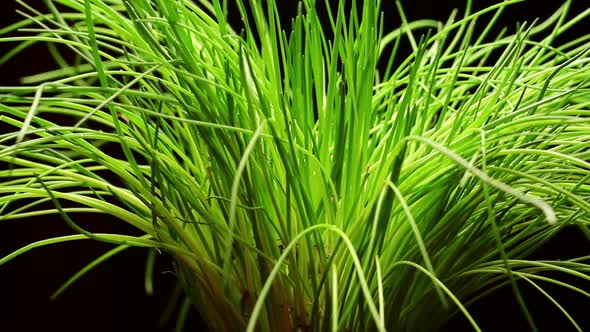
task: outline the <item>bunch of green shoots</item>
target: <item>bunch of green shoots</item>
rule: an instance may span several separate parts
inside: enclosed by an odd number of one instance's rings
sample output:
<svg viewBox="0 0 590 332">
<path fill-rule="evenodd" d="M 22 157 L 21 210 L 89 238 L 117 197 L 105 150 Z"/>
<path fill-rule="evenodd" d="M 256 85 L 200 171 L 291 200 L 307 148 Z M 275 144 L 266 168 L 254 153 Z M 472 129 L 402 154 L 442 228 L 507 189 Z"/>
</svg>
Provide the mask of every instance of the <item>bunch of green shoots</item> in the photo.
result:
<svg viewBox="0 0 590 332">
<path fill-rule="evenodd" d="M 588 291 L 559 280 L 562 275 L 590 280 L 589 257 L 560 261 L 527 261 L 528 255 L 569 224 L 589 234 L 590 214 L 590 35 L 554 46 L 554 40 L 590 16 L 590 9 L 576 15 L 568 14 L 569 1 L 545 21 L 518 25 L 516 33 L 489 33 L 504 9 L 519 0 L 504 1 L 474 14 L 469 1 L 464 16 L 453 15 L 445 22 L 426 20 L 408 22 L 399 3 L 397 9 L 404 23 L 395 31 L 383 31 L 380 1 L 365 1 L 328 11 L 326 25 L 320 20 L 315 0 L 303 0 L 289 32 L 281 29 L 276 0 L 237 2 L 245 27 L 237 32 L 227 23 L 227 1 L 151 0 L 46 0 L 48 11 L 43 13 L 22 2 L 25 20 L 0 30 L 1 41 L 19 43 L 0 59 L 3 64 L 33 43 L 45 43 L 59 68 L 23 78 L 23 86 L 0 88 L 0 121 L 13 129 L 0 134 L 0 163 L 10 166 L 0 171 L 0 221 L 57 214 L 79 233 L 35 242 L 1 259 L 0 266 L 36 247 L 89 238 L 114 244 L 114 248 L 69 279 L 59 293 L 99 263 L 131 246 L 156 248 L 172 255 L 186 297 L 184 313 L 192 305 L 213 331 L 420 331 L 438 328 L 456 314 L 464 315 L 476 331 L 480 329 L 467 306 L 500 287 L 508 284 L 533 330 L 536 325 L 520 289 L 525 284 L 535 288 L 580 331 L 579 323 L 543 286 L 553 283 L 589 297 Z M 139 229 L 145 236 L 93 233 L 76 222 L 77 213 L 108 214 Z M 398 52 L 401 41 L 411 44 L 412 53 L 403 59 Z"/>
</svg>

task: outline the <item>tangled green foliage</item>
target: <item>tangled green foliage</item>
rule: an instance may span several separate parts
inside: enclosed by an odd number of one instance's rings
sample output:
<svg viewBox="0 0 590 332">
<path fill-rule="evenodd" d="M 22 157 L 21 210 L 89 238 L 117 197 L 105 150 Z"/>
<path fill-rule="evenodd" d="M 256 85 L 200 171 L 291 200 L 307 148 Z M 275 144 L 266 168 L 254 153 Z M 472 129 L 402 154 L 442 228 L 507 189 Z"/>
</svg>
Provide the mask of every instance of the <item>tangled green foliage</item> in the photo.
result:
<svg viewBox="0 0 590 332">
<path fill-rule="evenodd" d="M 0 221 L 59 213 L 79 234 L 38 241 L 0 260 L 1 265 L 32 248 L 86 238 L 112 243 L 116 246 L 66 282 L 56 295 L 97 264 L 133 245 L 166 251 L 177 261 L 177 272 L 188 300 L 212 330 L 233 331 L 421 331 L 439 328 L 454 314 L 463 314 L 476 330 L 480 330 L 467 305 L 502 286 L 509 284 L 532 328 L 536 326 L 518 287 L 530 284 L 555 304 L 555 315 L 565 315 L 578 330 L 582 330 L 565 308 L 542 287 L 553 282 L 589 298 L 588 291 L 559 280 L 561 275 L 590 280 L 589 256 L 563 261 L 526 260 L 533 251 L 569 224 L 588 234 L 590 198 L 590 35 L 555 46 L 554 40 L 589 17 L 590 11 L 568 16 L 569 1 L 545 21 L 519 25 L 515 34 L 489 34 L 502 11 L 517 0 L 504 1 L 477 13 L 466 12 L 445 22 L 426 20 L 407 22 L 398 2 L 403 25 L 395 31 L 382 31 L 380 1 L 353 2 L 348 13 L 342 4 L 328 14 L 328 25 L 319 20 L 315 0 L 304 0 L 289 32 L 281 30 L 276 1 L 236 1 L 246 29 L 235 32 L 227 22 L 227 1 L 151 0 L 46 0 L 48 14 L 25 5 L 25 20 L 0 30 L 1 42 L 20 42 L 0 59 L 3 64 L 33 43 L 45 43 L 60 68 L 24 78 L 22 87 L 0 87 L 0 121 L 13 129 L 0 134 L 0 162 L 9 167 L 0 171 Z M 75 221 L 77 212 L 108 214 L 139 229 L 145 236 L 91 233 Z M 408 40 L 413 50 L 407 58 L 399 58 L 400 40 Z M 378 62 L 389 64 L 378 71 Z"/>
</svg>

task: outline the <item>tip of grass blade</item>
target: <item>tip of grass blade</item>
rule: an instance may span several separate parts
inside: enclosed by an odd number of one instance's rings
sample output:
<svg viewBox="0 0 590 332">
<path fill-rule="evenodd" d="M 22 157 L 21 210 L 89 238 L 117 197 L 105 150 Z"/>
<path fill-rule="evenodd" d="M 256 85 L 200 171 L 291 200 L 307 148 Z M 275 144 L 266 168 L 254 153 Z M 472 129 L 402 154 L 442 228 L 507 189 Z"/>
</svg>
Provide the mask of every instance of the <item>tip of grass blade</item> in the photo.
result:
<svg viewBox="0 0 590 332">
<path fill-rule="evenodd" d="M 537 204 L 536 204 L 541 210 L 544 214 L 547 222 L 551 225 L 555 225 L 557 224 L 557 220 L 555 212 L 553 208 L 549 204 L 544 201 L 539 199 Z"/>
</svg>

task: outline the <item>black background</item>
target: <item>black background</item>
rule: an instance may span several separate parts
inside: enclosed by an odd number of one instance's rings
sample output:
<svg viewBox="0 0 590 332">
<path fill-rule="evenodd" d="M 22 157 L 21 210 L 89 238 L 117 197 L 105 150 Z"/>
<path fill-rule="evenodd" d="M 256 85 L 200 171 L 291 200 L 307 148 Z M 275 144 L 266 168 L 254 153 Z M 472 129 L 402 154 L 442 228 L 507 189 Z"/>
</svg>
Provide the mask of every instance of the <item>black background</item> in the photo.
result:
<svg viewBox="0 0 590 332">
<path fill-rule="evenodd" d="M 34 250 L 0 267 L 0 331 L 173 331 L 173 323 L 158 328 L 159 319 L 175 281 L 171 266 L 166 256 L 158 256 L 155 277 L 155 295 L 147 296 L 143 288 L 143 278 L 146 250 L 132 248 L 101 265 L 74 285 L 55 301 L 49 302 L 49 296 L 64 281 L 93 258 L 111 248 L 107 245 L 90 241 L 77 241 Z M 28 243 L 49 237 L 73 233 L 69 227 L 58 217 L 44 217 L 17 221 L 4 221 L 0 223 L 0 258 Z M 526 331 L 526 324 L 509 289 L 503 289 L 475 305 L 470 309 L 485 331 Z M 19 77 L 56 67 L 54 62 L 42 46 L 33 46 L 17 58 L 0 67 L 0 85 L 19 85 Z M 584 254 L 590 255 L 589 242 L 575 229 L 567 229 L 535 254 L 537 258 L 563 259 Z M 523 287 L 527 303 L 531 306 L 533 315 L 542 331 L 573 331 L 565 318 L 545 299 L 533 290 Z M 531 0 L 525 3 L 511 6 L 497 26 L 514 27 L 516 21 L 531 21 L 537 17 L 546 18 L 558 8 L 562 1 L 547 1 Z M 453 8 L 464 8 L 465 1 L 443 1 L 410 0 L 402 2 L 409 20 L 428 18 L 445 20 Z M 562 301 L 566 309 L 586 328 L 590 328 L 590 321 L 587 317 L 590 300 L 556 287 L 547 287 L 548 291 Z M 92 224 L 93 230 L 131 233 L 135 231 L 120 222 L 96 215 L 87 215 L 79 218 L 83 225 Z M 5 26 L 20 19 L 15 11 L 19 6 L 14 0 L 2 0 L 0 7 L 0 26 Z M 400 25 L 393 2 L 383 0 L 387 28 L 392 28 Z M 288 28 L 289 17 L 296 13 L 296 1 L 281 0 L 280 9 Z M 457 317 L 446 326 L 444 331 L 472 331 L 463 317 Z M 187 324 L 187 331 L 198 331 L 203 329 L 197 316 L 192 314 Z M 589 0 L 573 1 L 573 12 L 580 12 L 589 7 Z M 589 33 L 587 20 L 585 24 L 570 32 L 567 38 Z M 474 0 L 475 10 L 496 2 Z M 29 5 L 43 9 L 42 0 L 26 0 Z M 14 44 L 0 43 L 0 55 Z M 231 20 L 239 25 L 239 16 L 234 14 Z"/>
</svg>

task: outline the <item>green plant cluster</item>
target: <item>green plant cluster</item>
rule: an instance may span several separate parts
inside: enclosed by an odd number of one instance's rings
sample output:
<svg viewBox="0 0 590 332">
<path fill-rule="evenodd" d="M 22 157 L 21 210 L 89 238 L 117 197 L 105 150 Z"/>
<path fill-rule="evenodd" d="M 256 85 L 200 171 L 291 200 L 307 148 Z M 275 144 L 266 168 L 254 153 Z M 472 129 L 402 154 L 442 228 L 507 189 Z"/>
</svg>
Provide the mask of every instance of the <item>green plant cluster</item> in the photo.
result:
<svg viewBox="0 0 590 332">
<path fill-rule="evenodd" d="M 168 252 L 177 263 L 177 272 L 187 298 L 184 313 L 193 305 L 212 330 L 235 331 L 420 331 L 439 328 L 454 314 L 465 315 L 476 331 L 480 329 L 467 306 L 503 285 L 510 285 L 533 330 L 536 325 L 519 287 L 530 284 L 555 305 L 556 315 L 565 315 L 576 329 L 582 329 L 564 306 L 543 288 L 554 283 L 590 298 L 590 292 L 559 280 L 566 275 L 589 281 L 589 256 L 560 261 L 527 260 L 528 255 L 568 225 L 590 234 L 590 35 L 554 45 L 555 40 L 577 24 L 588 23 L 589 10 L 571 16 L 568 1 L 546 21 L 519 25 L 515 33 L 489 33 L 503 11 L 518 0 L 503 1 L 479 12 L 456 13 L 445 22 L 430 20 L 407 22 L 401 4 L 396 4 L 404 24 L 394 31 L 383 31 L 380 1 L 353 2 L 348 12 L 343 3 L 328 13 L 328 24 L 321 24 L 315 0 L 302 0 L 291 31 L 282 31 L 276 1 L 236 1 L 246 28 L 235 32 L 227 22 L 227 0 L 47 0 L 47 14 L 22 2 L 24 20 L 0 30 L 0 42 L 19 42 L 0 61 L 3 65 L 33 43 L 45 43 L 58 68 L 24 78 L 22 87 L 0 87 L 0 121 L 13 129 L 0 134 L 0 162 L 9 167 L 0 171 L 0 221 L 58 214 L 79 233 L 33 243 L 0 260 L 1 265 L 36 247 L 89 238 L 116 246 L 68 280 L 56 296 L 93 267 L 132 245 Z M 110 215 L 139 229 L 145 236 L 92 233 L 75 220 L 80 212 Z M 400 41 L 409 41 L 412 51 L 406 58 L 399 54 Z"/>
</svg>

